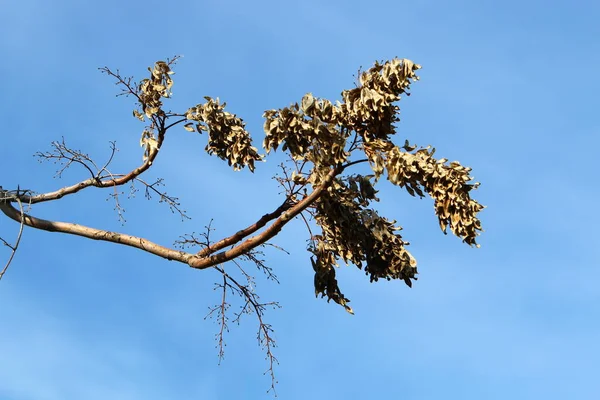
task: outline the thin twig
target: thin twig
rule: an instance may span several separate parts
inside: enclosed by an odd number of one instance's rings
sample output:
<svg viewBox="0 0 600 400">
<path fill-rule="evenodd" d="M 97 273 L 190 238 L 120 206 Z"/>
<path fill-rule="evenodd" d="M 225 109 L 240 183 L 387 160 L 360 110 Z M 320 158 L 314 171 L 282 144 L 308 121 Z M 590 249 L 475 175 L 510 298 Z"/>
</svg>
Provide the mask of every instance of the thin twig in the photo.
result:
<svg viewBox="0 0 600 400">
<path fill-rule="evenodd" d="M 186 211 L 180 208 L 181 204 L 178 200 L 180 199 L 173 196 L 169 196 L 166 191 L 159 191 L 156 187 L 160 186 L 164 186 L 162 177 L 158 179 L 153 183 L 151 184 L 139 178 L 136 178 L 135 181 L 139 182 L 145 186 L 145 196 L 149 201 L 152 197 L 151 193 L 157 194 L 160 198 L 159 203 L 166 203 L 169 207 L 169 208 L 173 213 L 177 212 L 180 216 L 182 220 L 191 219 L 186 213 Z"/>
<path fill-rule="evenodd" d="M 275 340 L 272 336 L 273 330 L 272 325 L 265 322 L 263 318 L 267 307 L 280 308 L 279 303 L 275 302 L 261 303 L 258 295 L 249 287 L 241 284 L 235 279 L 224 271 L 221 267 L 215 267 L 229 282 L 233 283 L 234 287 L 229 283 L 223 284 L 236 292 L 245 299 L 244 304 L 239 312 L 235 313 L 236 317 L 233 322 L 238 323 L 242 315 L 254 312 L 258 320 L 258 326 L 257 339 L 260 345 L 265 351 L 269 366 L 265 373 L 270 375 L 271 381 L 271 386 L 268 392 L 273 391 L 276 396 L 275 387 L 277 383 L 274 370 L 275 365 L 279 363 L 273 352 L 273 348 L 277 346 Z M 250 276 L 241 268 L 240 269 L 246 278 Z"/>
<path fill-rule="evenodd" d="M 19 246 L 22 235 L 24 228 L 24 212 L 21 200 L 17 196 L 16 201 L 18 202 L 21 214 L 21 219 L 19 231 L 15 242 L 14 246 L 9 244 L 4 240 L 2 239 L 5 245 L 12 249 L 11 254 L 7 262 L 4 267 L 0 273 L 0 281 L 10 265 Z"/>
</svg>

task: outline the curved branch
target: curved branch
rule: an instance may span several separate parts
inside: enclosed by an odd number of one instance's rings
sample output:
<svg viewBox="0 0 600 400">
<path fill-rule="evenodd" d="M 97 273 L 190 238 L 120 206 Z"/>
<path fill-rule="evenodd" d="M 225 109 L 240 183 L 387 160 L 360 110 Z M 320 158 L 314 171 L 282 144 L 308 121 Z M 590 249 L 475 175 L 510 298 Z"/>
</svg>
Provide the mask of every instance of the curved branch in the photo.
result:
<svg viewBox="0 0 600 400">
<path fill-rule="evenodd" d="M 33 204 L 48 201 L 56 200 L 68 195 L 76 193 L 90 186 L 101 188 L 119 186 L 127 183 L 135 179 L 151 167 L 163 143 L 165 130 L 160 130 L 158 136 L 157 147 L 151 149 L 148 157 L 143 164 L 128 173 L 116 178 L 116 177 L 106 180 L 101 180 L 97 177 L 90 178 L 73 185 L 64 187 L 56 191 L 33 195 L 20 195 L 21 201 Z"/>
<path fill-rule="evenodd" d="M 169 248 L 140 237 L 93 228 L 78 224 L 41 219 L 19 211 L 9 202 L 0 202 L 0 210 L 11 219 L 37 229 L 68 234 L 85 237 L 94 240 L 100 240 L 133 247 L 169 260 L 173 260 L 188 264 L 191 268 L 204 269 L 232 260 L 265 243 L 278 234 L 285 225 L 313 203 L 331 184 L 336 176 L 348 167 L 367 160 L 359 160 L 334 167 L 316 189 L 309 195 L 293 206 L 287 201 L 274 212 L 263 216 L 259 221 L 247 228 L 210 246 L 209 251 L 202 251 L 196 254 Z M 219 249 L 238 242 L 246 236 L 259 229 L 276 216 L 280 216 L 269 227 L 259 234 L 250 238 L 230 249 L 211 256 L 206 256 Z M 121 178 L 115 178 L 114 181 L 120 181 L 132 175 L 135 171 Z M 154 157 L 158 151 L 154 150 Z"/>
<path fill-rule="evenodd" d="M 18 199 L 17 199 L 20 209 L 19 211 L 21 216 L 20 221 L 20 226 L 16 241 L 14 245 L 10 245 L 5 242 L 5 246 L 6 245 L 11 248 L 12 251 L 10 257 L 1 272 L 0 270 L 0 281 L 10 265 L 19 246 L 23 231 L 24 225 L 24 212 L 22 202 Z"/>
<path fill-rule="evenodd" d="M 226 247 L 234 244 L 265 226 L 270 221 L 281 216 L 285 212 L 295 206 L 288 199 L 273 212 L 263 215 L 258 221 L 244 229 L 239 231 L 232 235 L 204 248 L 196 254 L 196 257 L 205 259 L 209 255 Z M 334 174 L 331 181 L 323 182 L 327 186 L 330 184 L 334 177 L 345 169 L 353 165 L 360 163 L 367 162 L 367 158 L 359 160 L 353 161 L 339 167 L 339 171 Z M 311 198 L 303 209 L 293 215 L 290 219 L 294 217 L 307 207 L 319 196 L 320 192 L 313 198 Z M 308 198 L 308 197 L 295 205 L 303 204 Z M 255 245 L 249 248 L 255 247 Z"/>
<path fill-rule="evenodd" d="M 166 130 L 182 122 L 188 121 L 187 120 L 187 118 L 182 118 L 184 119 L 177 120 L 177 121 L 170 124 L 165 127 L 165 131 Z M 177 116 L 179 116 L 178 114 Z"/>
<path fill-rule="evenodd" d="M 265 360 L 268 360 L 269 366 L 265 374 L 268 372 L 271 378 L 271 388 L 268 390 L 275 390 L 276 381 L 274 368 L 279 362 L 273 353 L 273 349 L 276 345 L 275 339 L 271 335 L 273 331 L 271 325 L 266 323 L 263 318 L 267 307 L 281 308 L 278 302 L 261 303 L 257 294 L 250 288 L 246 285 L 243 285 L 238 282 L 221 267 L 215 267 L 219 272 L 223 274 L 224 281 L 223 288 L 223 305 L 225 300 L 225 288 L 229 287 L 241 297 L 245 299 L 245 303 L 241 310 L 236 314 L 236 318 L 232 321 L 239 323 L 242 315 L 254 312 L 257 317 L 259 325 L 257 337 L 260 346 L 265 350 L 266 354 Z M 241 272 L 248 278 L 248 275 L 238 263 L 234 260 Z M 222 334 L 222 327 L 221 331 L 218 335 L 219 339 L 219 346 L 221 346 Z M 228 278 L 236 287 L 226 282 Z M 221 328 L 223 324 L 227 320 L 222 320 Z M 227 311 L 223 307 L 222 312 Z"/>
<path fill-rule="evenodd" d="M 23 221 L 24 224 L 31 227 L 52 232 L 57 232 L 81 236 L 89 239 L 106 241 L 133 247 L 161 257 L 167 259 L 187 263 L 193 254 L 182 251 L 175 250 L 165 247 L 143 238 L 116 232 L 107 231 L 93 228 L 77 224 L 55 221 L 51 221 L 35 217 L 25 213 L 22 213 L 7 202 L 0 202 L 0 210 L 10 218 L 18 222 Z"/>
<path fill-rule="evenodd" d="M 277 220 L 261 233 L 246 240 L 233 248 L 211 256 L 202 258 L 197 255 L 189 259 L 188 263 L 192 268 L 203 269 L 222 263 L 229 261 L 266 242 L 278 234 L 284 226 L 291 220 L 314 202 L 321 194 L 325 190 L 330 186 L 336 176 L 340 173 L 347 167 L 363 161 L 352 162 L 345 165 L 339 165 L 333 168 L 317 188 L 309 195 L 283 213 Z"/>
<path fill-rule="evenodd" d="M 265 226 L 268 222 L 278 217 L 292 207 L 292 204 L 286 200 L 283 204 L 278 207 L 275 211 L 264 215 L 256 222 L 246 228 L 239 231 L 234 234 L 215 243 L 207 246 L 196 254 L 196 257 L 200 257 L 203 258 L 230 245 L 234 244 Z"/>
<path fill-rule="evenodd" d="M 115 141 L 110 141 L 111 154 L 106 162 L 103 166 L 98 172 L 95 178 L 99 178 L 100 175 L 104 172 L 110 173 L 107 169 L 107 167 L 111 164 L 115 154 L 117 150 Z"/>
</svg>

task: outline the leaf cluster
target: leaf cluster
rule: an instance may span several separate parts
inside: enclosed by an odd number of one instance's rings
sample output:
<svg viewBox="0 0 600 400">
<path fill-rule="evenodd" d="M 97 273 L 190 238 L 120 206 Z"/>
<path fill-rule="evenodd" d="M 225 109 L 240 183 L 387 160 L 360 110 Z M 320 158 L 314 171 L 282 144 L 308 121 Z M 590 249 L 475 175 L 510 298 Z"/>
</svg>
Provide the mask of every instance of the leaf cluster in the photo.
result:
<svg viewBox="0 0 600 400">
<path fill-rule="evenodd" d="M 189 122 L 184 126 L 186 130 L 194 132 L 194 126 L 198 134 L 208 130 L 209 139 L 205 150 L 210 154 L 215 154 L 220 158 L 227 161 L 230 166 L 233 166 L 234 170 L 239 170 L 246 166 L 252 171 L 254 171 L 254 161 L 262 161 L 262 156 L 258 154 L 257 149 L 252 146 L 252 141 L 249 133 L 245 128 L 245 123 L 235 115 L 224 110 L 226 103 L 221 104 L 218 98 L 216 100 L 209 97 L 205 97 L 206 103 L 197 105 L 191 108 L 186 112 L 185 116 L 188 121 L 196 121 L 194 122 Z"/>
<path fill-rule="evenodd" d="M 429 194 L 434 200 L 435 210 L 443 232 L 449 226 L 452 232 L 473 246 L 482 226 L 476 215 L 483 207 L 470 197 L 470 191 L 479 184 L 471 184 L 470 169 L 454 162 L 447 165 L 447 160 L 433 158 L 434 149 L 406 145 L 399 147 L 393 143 L 400 110 L 397 104 L 403 94 L 409 95 L 410 84 L 418 79 L 416 72 L 421 66 L 405 59 L 394 59 L 384 63 L 377 63 L 370 69 L 361 73 L 358 87 L 342 92 L 342 102 L 332 103 L 328 100 L 316 98 L 309 92 L 300 102 L 278 110 L 266 110 L 264 127 L 265 137 L 263 145 L 267 152 L 280 148 L 289 153 L 292 159 L 311 163 L 310 171 L 303 174 L 290 174 L 295 184 L 319 187 L 332 168 L 368 161 L 375 175 L 338 176 L 314 203 L 311 212 L 314 222 L 322 229 L 320 234 L 312 235 L 309 249 L 313 254 L 311 260 L 315 275 L 315 292 L 343 306 L 349 311 L 348 300 L 339 289 L 335 275 L 335 268 L 339 261 L 351 263 L 364 270 L 372 282 L 381 279 L 401 279 L 410 287 L 417 273 L 416 260 L 404 247 L 409 244 L 401 238 L 396 222 L 381 216 L 369 204 L 376 200 L 374 187 L 384 174 L 391 183 L 405 188 L 412 196 Z M 358 160 L 354 157 L 359 149 L 367 158 Z"/>
<path fill-rule="evenodd" d="M 405 248 L 406 243 L 398 232 L 402 229 L 395 225 L 395 221 L 391 221 L 378 215 L 376 211 L 369 207 L 371 201 L 377 200 L 376 193 L 368 177 L 357 175 L 341 179 L 337 179 L 316 204 L 315 217 L 316 223 L 322 228 L 322 234 L 313 236 L 313 244 L 310 250 L 315 257 L 311 259 L 315 275 L 315 292 L 345 307 L 347 311 L 353 312 L 347 304 L 348 300 L 341 292 L 336 281 L 334 267 L 338 265 L 337 260 L 342 260 L 347 264 L 351 263 L 364 270 L 372 282 L 381 279 L 403 279 L 407 285 L 412 286 L 411 279 L 416 279 L 416 260 Z"/>
<path fill-rule="evenodd" d="M 329 100 L 316 98 L 309 92 L 302 99 L 301 104 L 293 104 L 289 107 L 278 110 L 269 110 L 264 113 L 265 120 L 264 125 L 265 137 L 263 145 L 267 152 L 275 150 L 283 143 L 282 150 L 288 151 L 294 160 L 307 160 L 321 167 L 330 167 L 345 162 L 349 154 L 344 150 L 348 133 L 340 131 L 340 122 L 342 115 L 339 106 L 333 105 Z"/>
<path fill-rule="evenodd" d="M 149 78 L 145 78 L 140 82 L 138 90 L 139 94 L 139 103 L 142 109 L 142 114 L 138 110 L 134 110 L 134 116 L 143 121 L 145 116 L 151 118 L 156 115 L 164 117 L 165 113 L 162 109 L 162 98 L 169 98 L 171 95 L 171 90 L 173 83 L 171 75 L 175 73 L 171 70 L 169 63 L 162 61 L 157 61 L 152 69 L 148 67 L 148 71 L 152 74 Z"/>
<path fill-rule="evenodd" d="M 462 166 L 459 162 L 452 162 L 448 165 L 446 159 L 436 160 L 433 156 L 436 150 L 427 148 L 420 149 L 415 152 L 402 152 L 395 146 L 388 152 L 386 165 L 389 180 L 396 185 L 403 187 L 412 195 L 418 195 L 424 198 L 424 191 L 434 199 L 435 212 L 439 220 L 440 227 L 445 234 L 448 226 L 455 235 L 462 238 L 468 244 L 477 246 L 476 239 L 482 229 L 480 221 L 475 215 L 485 207 L 470 198 L 470 191 L 478 187 L 479 183 L 469 183 L 472 179 L 469 174 L 472 168 Z M 414 150 L 414 147 L 404 146 L 409 150 Z"/>
</svg>

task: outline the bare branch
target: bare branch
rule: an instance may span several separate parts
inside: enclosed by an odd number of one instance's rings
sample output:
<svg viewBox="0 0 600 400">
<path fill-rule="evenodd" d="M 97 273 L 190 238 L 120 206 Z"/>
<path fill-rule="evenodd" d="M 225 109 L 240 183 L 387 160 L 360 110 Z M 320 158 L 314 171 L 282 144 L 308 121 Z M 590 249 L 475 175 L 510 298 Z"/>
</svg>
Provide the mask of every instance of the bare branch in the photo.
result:
<svg viewBox="0 0 600 400">
<path fill-rule="evenodd" d="M 245 314 L 255 314 L 258 321 L 258 326 L 257 339 L 260 347 L 265 351 L 267 360 L 269 365 L 265 373 L 270 375 L 271 381 L 271 386 L 269 391 L 273 390 L 275 393 L 275 386 L 277 382 L 275 375 L 274 368 L 278 361 L 273 352 L 273 348 L 276 347 L 276 342 L 272 335 L 273 331 L 272 325 L 264 322 L 264 315 L 267 308 L 280 308 L 279 302 L 272 302 L 262 303 L 259 297 L 254 290 L 253 278 L 242 268 L 236 260 L 233 260 L 248 282 L 248 286 L 240 283 L 229 274 L 226 273 L 222 267 L 214 267 L 223 274 L 225 280 L 224 284 L 243 299 L 244 303 L 239 312 L 235 313 L 235 317 L 232 322 L 239 323 L 241 317 Z M 222 337 L 218 334 L 219 341 Z M 223 324 L 220 328 L 223 329 Z"/>
<path fill-rule="evenodd" d="M 197 237 L 195 232 L 194 232 L 180 236 L 180 238 L 174 242 L 174 245 L 183 249 L 184 248 L 196 246 L 201 246 L 205 248 L 210 246 L 210 234 L 213 230 L 212 225 L 213 219 L 211 219 L 208 224 L 205 228 L 205 232 L 200 235 L 205 239 L 201 239 Z"/>
<path fill-rule="evenodd" d="M 20 243 L 23 231 L 24 225 L 24 212 L 23 208 L 22 203 L 17 196 L 16 201 L 18 202 L 20 209 L 21 220 L 18 234 L 14 245 L 11 245 L 3 239 L 0 238 L 4 244 L 11 249 L 11 254 L 3 269 L 0 272 L 0 281 L 8 269 L 12 261 Z M 0 202 L 5 201 L 4 197 L 0 198 Z M 0 189 L 1 192 L 1 186 Z"/>
<path fill-rule="evenodd" d="M 230 285 L 227 280 L 227 274 L 222 270 L 215 268 L 222 273 L 223 283 L 221 284 L 216 284 L 215 290 L 222 289 L 222 296 L 221 303 L 209 309 L 209 313 L 205 317 L 205 319 L 210 318 L 214 316 L 218 319 L 220 326 L 219 332 L 216 335 L 218 351 L 219 364 L 224 358 L 225 351 L 224 350 L 225 344 L 224 337 L 224 333 L 229 331 L 227 323 L 229 319 L 227 316 L 227 311 L 230 307 L 230 305 L 226 300 L 227 290 Z"/>
<path fill-rule="evenodd" d="M 114 73 L 110 68 L 106 67 L 98 68 L 101 72 L 113 77 L 118 81 L 114 85 L 120 85 L 124 87 L 121 93 L 116 96 L 127 96 L 132 95 L 140 102 L 142 101 L 139 95 L 138 85 L 133 79 L 133 77 L 123 77 L 118 69 Z"/>
<path fill-rule="evenodd" d="M 143 238 L 130 235 L 93 228 L 78 224 L 55 221 L 51 221 L 35 217 L 25 213 L 22 214 L 8 202 L 0 202 L 0 210 L 10 218 L 18 222 L 23 221 L 25 225 L 38 229 L 54 232 L 59 232 L 84 237 L 94 240 L 106 241 L 133 247 L 161 257 L 170 260 L 175 260 L 184 263 L 188 263 L 193 254 L 175 250 L 165 247 Z"/>
<path fill-rule="evenodd" d="M 266 276 L 268 280 L 272 280 L 278 283 L 280 283 L 277 277 L 272 268 L 265 264 L 265 260 L 263 259 L 264 253 L 256 248 L 251 250 L 247 253 L 242 256 L 245 259 L 254 263 L 258 269 L 262 271 Z M 263 246 L 268 244 L 266 242 Z M 284 251 L 286 250 L 280 249 Z"/>
<path fill-rule="evenodd" d="M 187 219 L 191 219 L 186 213 L 186 211 L 180 208 L 181 205 L 177 197 L 167 195 L 166 191 L 161 191 L 156 188 L 160 186 L 164 186 L 163 179 L 161 178 L 157 179 L 154 183 L 150 184 L 140 178 L 136 178 L 135 181 L 139 182 L 145 186 L 145 196 L 149 201 L 152 197 L 152 193 L 158 194 L 159 198 L 159 203 L 164 203 L 168 205 L 170 210 L 174 213 L 177 212 L 180 216 L 182 220 Z"/>
<path fill-rule="evenodd" d="M 78 164 L 85 168 L 89 172 L 92 177 L 96 176 L 91 167 L 97 168 L 96 164 L 92 160 L 89 155 L 78 150 L 67 147 L 63 136 L 61 142 L 55 141 L 51 142 L 52 147 L 55 148 L 51 151 L 45 152 L 38 152 L 33 156 L 38 157 L 40 162 L 54 160 L 54 163 L 58 163 L 62 167 L 56 172 L 55 177 L 62 178 L 62 173 L 73 164 Z"/>
<path fill-rule="evenodd" d="M 126 174 L 113 175 L 112 173 L 108 172 L 110 178 L 106 179 L 101 179 L 100 175 L 103 170 L 107 172 L 106 168 L 108 163 L 96 173 L 91 172 L 92 177 L 70 186 L 67 186 L 55 191 L 36 195 L 23 195 L 19 198 L 24 202 L 32 204 L 59 199 L 67 195 L 73 194 L 91 186 L 100 188 L 104 188 L 118 186 L 125 184 L 137 178 L 151 167 L 161 147 L 164 140 L 164 131 L 160 131 L 158 137 L 156 148 L 150 149 L 147 159 L 138 167 Z M 111 155 L 108 162 L 111 162 L 116 150 L 114 146 L 114 142 L 111 142 Z M 37 155 L 46 158 L 48 153 L 41 153 Z"/>
<path fill-rule="evenodd" d="M 309 223 L 303 213 L 300 213 L 300 216 L 305 224 L 305 226 L 306 226 L 310 236 L 310 240 L 313 245 L 314 245 L 315 241 L 314 239 L 314 235 L 311 228 Z"/>
<path fill-rule="evenodd" d="M 96 176 L 96 177 L 100 178 L 101 174 L 105 172 L 112 176 L 112 174 L 107 169 L 107 168 L 111 163 L 114 157 L 114 156 L 118 150 L 116 147 L 116 142 L 114 141 L 110 141 L 111 154 L 110 155 L 107 161 L 103 166 L 98 172 Z"/>
<path fill-rule="evenodd" d="M 115 203 L 114 209 L 117 213 L 119 221 L 123 224 L 125 224 L 126 220 L 124 216 L 125 210 L 121 205 L 119 200 L 119 196 L 125 193 L 119 192 L 116 185 L 112 188 L 114 189 L 112 193 L 108 197 L 113 199 Z"/>
<path fill-rule="evenodd" d="M 172 127 L 183 122 L 187 121 L 187 118 L 182 118 L 184 119 L 180 119 L 166 126 L 165 125 L 165 130 L 167 130 Z M 172 114 L 172 116 L 181 116 L 178 114 Z"/>
<path fill-rule="evenodd" d="M 204 247 L 206 246 L 206 242 L 197 237 L 195 231 L 190 234 L 181 235 L 174 243 L 175 246 L 181 248 L 188 248 L 196 246 L 200 246 Z"/>
</svg>

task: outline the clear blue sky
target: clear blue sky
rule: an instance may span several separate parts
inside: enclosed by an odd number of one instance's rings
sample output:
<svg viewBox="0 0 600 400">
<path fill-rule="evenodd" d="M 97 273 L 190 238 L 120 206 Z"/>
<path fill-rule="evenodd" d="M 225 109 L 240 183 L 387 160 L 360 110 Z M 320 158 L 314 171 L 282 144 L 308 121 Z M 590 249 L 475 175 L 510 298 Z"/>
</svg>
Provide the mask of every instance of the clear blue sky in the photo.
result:
<svg viewBox="0 0 600 400">
<path fill-rule="evenodd" d="M 403 99 L 398 141 L 436 146 L 438 155 L 470 165 L 481 187 L 474 195 L 484 205 L 481 249 L 474 249 L 439 231 L 430 199 L 416 200 L 397 188 L 382 185 L 380 212 L 399 221 L 419 263 L 420 279 L 411 290 L 400 282 L 370 284 L 357 268 L 343 268 L 337 275 L 357 314 L 350 317 L 341 307 L 314 298 L 311 269 L 301 224 L 292 224 L 274 241 L 292 254 L 271 253 L 269 259 L 282 281 L 280 286 L 258 281 L 263 298 L 279 300 L 284 308 L 267 314 L 276 331 L 280 398 L 479 399 L 598 399 L 600 395 L 600 266 L 597 169 L 600 124 L 597 117 L 600 61 L 600 6 L 595 1 L 327 1 L 82 1 L 0 0 L 0 74 L 2 81 L 0 185 L 48 192 L 86 176 L 75 169 L 61 180 L 53 179 L 54 165 L 39 165 L 31 155 L 63 136 L 72 145 L 101 159 L 108 154 L 108 140 L 116 140 L 120 151 L 116 163 L 123 171 L 141 160 L 139 137 L 142 125 L 131 117 L 131 100 L 114 97 L 117 87 L 96 69 L 106 65 L 142 78 L 154 61 L 178 54 L 184 55 L 176 70 L 172 110 L 182 110 L 201 101 L 204 95 L 219 96 L 247 123 L 258 145 L 262 140 L 261 112 L 297 101 L 306 92 L 336 100 L 342 90 L 353 86 L 355 70 L 398 55 L 424 65 L 411 97 Z M 262 352 L 256 345 L 254 320 L 248 319 L 229 333 L 226 360 L 218 367 L 214 337 L 218 325 L 203 317 L 219 295 L 211 289 L 218 275 L 211 271 L 196 271 L 128 248 L 26 229 L 19 253 L 0 285 L 0 400 L 263 399 L 269 384 Z M 170 137 L 152 176 L 165 178 L 168 191 L 180 197 L 193 220 L 182 223 L 162 205 L 139 197 L 125 202 L 127 225 L 121 226 L 105 193 L 95 190 L 34 208 L 34 215 L 138 234 L 168 245 L 182 233 L 199 231 L 212 217 L 218 234 L 227 235 L 270 210 L 282 200 L 270 176 L 277 171 L 275 161 L 258 165 L 256 174 L 232 172 L 225 163 L 204 154 L 205 138 L 180 130 Z M 0 217 L 0 236 L 11 239 L 19 227 Z"/>
</svg>

